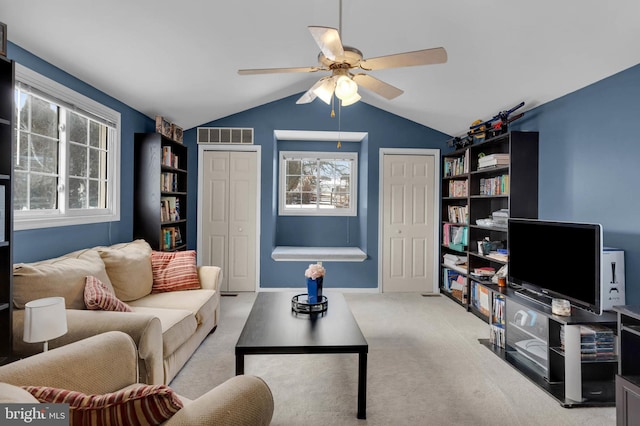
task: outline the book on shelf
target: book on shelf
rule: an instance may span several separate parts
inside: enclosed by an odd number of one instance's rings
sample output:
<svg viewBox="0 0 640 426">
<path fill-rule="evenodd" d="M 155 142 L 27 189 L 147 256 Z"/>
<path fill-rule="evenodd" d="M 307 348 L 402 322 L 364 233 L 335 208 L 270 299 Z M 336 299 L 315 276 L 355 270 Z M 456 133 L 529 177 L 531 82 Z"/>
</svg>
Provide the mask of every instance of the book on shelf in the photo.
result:
<svg viewBox="0 0 640 426">
<path fill-rule="evenodd" d="M 163 151 L 162 164 L 166 166 L 169 166 L 174 168 L 178 168 L 179 161 L 179 157 L 173 153 L 170 146 L 163 146 Z"/>
<path fill-rule="evenodd" d="M 169 250 L 173 249 L 182 244 L 182 239 L 181 232 L 179 227 L 165 227 L 161 229 L 161 238 L 162 246 L 164 250 Z"/>
<path fill-rule="evenodd" d="M 502 253 L 495 251 L 491 251 L 490 253 L 485 256 L 502 262 L 507 262 L 508 260 L 508 254 Z"/>
<path fill-rule="evenodd" d="M 467 205 L 462 206 L 448 206 L 448 218 L 450 223 L 468 224 L 469 215 L 469 210 Z"/>
<path fill-rule="evenodd" d="M 161 174 L 161 191 L 166 192 L 177 192 L 177 174 L 170 172 L 165 172 Z"/>
<path fill-rule="evenodd" d="M 166 222 L 177 221 L 181 219 L 180 214 L 179 198 L 174 196 L 168 196 L 166 197 L 161 197 L 161 221 Z"/>
<path fill-rule="evenodd" d="M 468 179 L 462 180 L 453 180 L 449 181 L 449 197 L 466 197 L 468 193 Z"/>
<path fill-rule="evenodd" d="M 489 167 L 499 165 L 509 165 L 509 153 L 497 153 L 495 154 L 491 154 L 483 156 L 478 159 L 478 168 Z"/>
<path fill-rule="evenodd" d="M 445 157 L 444 162 L 444 176 L 448 177 L 460 175 L 468 173 L 469 169 L 468 161 L 468 157 L 466 153 L 458 157 Z"/>
<path fill-rule="evenodd" d="M 484 195 L 488 196 L 508 194 L 509 192 L 509 175 L 502 175 L 491 178 L 481 178 L 479 185 L 479 195 Z"/>
</svg>

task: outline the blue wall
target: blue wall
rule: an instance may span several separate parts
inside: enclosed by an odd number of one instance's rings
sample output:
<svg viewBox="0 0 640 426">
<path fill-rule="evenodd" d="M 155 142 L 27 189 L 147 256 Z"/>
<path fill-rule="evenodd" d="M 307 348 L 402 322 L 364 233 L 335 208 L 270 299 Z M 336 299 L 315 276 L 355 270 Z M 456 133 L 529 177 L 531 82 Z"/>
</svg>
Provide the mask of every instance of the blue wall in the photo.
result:
<svg viewBox="0 0 640 426">
<path fill-rule="evenodd" d="M 524 118 L 514 123 L 514 129 L 540 131 L 540 183 L 539 216 L 545 219 L 596 222 L 603 224 L 605 244 L 626 250 L 627 303 L 640 304 L 640 286 L 634 281 L 640 274 L 640 223 L 637 219 L 640 203 L 635 187 L 640 172 L 636 165 L 640 152 L 640 144 L 636 123 L 640 114 L 640 64 L 597 83 L 527 112 Z M 368 132 L 369 136 L 360 149 L 360 187 L 367 189 L 360 194 L 358 218 L 342 218 L 326 223 L 306 234 L 320 245 L 318 229 L 328 228 L 328 241 L 353 245 L 354 241 L 370 255 L 364 263 L 334 264 L 326 265 L 332 277 L 342 277 L 340 282 L 326 282 L 333 287 L 374 287 L 377 280 L 378 156 L 380 147 L 444 148 L 446 135 L 360 102 L 342 110 L 342 130 Z M 329 117 L 329 107 L 319 101 L 306 105 L 295 105 L 297 95 L 202 125 L 228 127 L 254 127 L 256 143 L 262 145 L 262 191 L 261 282 L 263 287 L 299 286 L 306 263 L 272 262 L 270 255 L 275 243 L 289 243 L 295 234 L 304 231 L 309 226 L 302 218 L 294 219 L 285 227 L 279 226 L 276 211 L 274 166 L 277 162 L 277 146 L 272 130 L 337 130 L 337 120 Z M 16 262 L 44 259 L 84 247 L 130 240 L 132 236 L 133 133 L 155 130 L 153 120 L 10 43 L 8 57 L 122 113 L 121 182 L 121 221 L 112 223 L 15 232 L 14 258 Z M 197 153 L 194 128 L 185 132 L 185 142 L 189 147 L 189 193 L 197 194 Z M 188 211 L 190 248 L 195 249 L 196 235 L 196 196 L 191 196 Z"/>
<path fill-rule="evenodd" d="M 640 181 L 640 132 L 638 126 L 640 119 L 640 64 L 620 73 L 527 112 L 524 118 L 513 123 L 520 130 L 536 130 L 540 132 L 539 217 L 545 219 L 600 223 L 603 227 L 604 245 L 624 249 L 625 255 L 627 304 L 640 304 L 640 286 L 637 281 L 640 276 L 640 198 L 637 186 Z M 580 265 L 568 265 L 563 271 L 567 279 L 571 279 L 571 268 Z M 562 256 L 562 250 L 570 250 L 569 245 L 554 251 L 555 255 Z"/>
<path fill-rule="evenodd" d="M 274 130 L 305 130 L 338 131 L 338 118 L 330 118 L 330 107 L 320 101 L 304 105 L 296 105 L 298 94 L 293 96 L 202 125 L 216 127 L 254 127 L 254 142 L 262 146 L 261 171 L 261 226 L 260 257 L 261 267 L 260 284 L 262 288 L 301 287 L 304 283 L 304 271 L 310 262 L 276 262 L 271 259 L 271 253 L 275 245 L 347 246 L 359 247 L 369 255 L 366 261 L 352 263 L 324 262 L 328 275 L 324 286 L 346 288 L 376 288 L 378 267 L 378 187 L 379 149 L 385 147 L 422 148 L 442 148 L 448 136 L 442 133 L 360 102 L 341 110 L 341 131 L 368 132 L 368 137 L 361 143 L 342 143 L 342 150 L 359 152 L 359 183 L 358 217 L 311 218 L 307 217 L 277 217 L 277 174 L 273 171 L 277 163 L 279 150 L 303 150 L 316 149 L 324 151 L 336 150 L 336 142 L 312 142 L 278 141 L 274 140 Z M 196 191 L 197 173 L 191 173 L 197 166 L 196 149 L 190 149 L 190 191 Z M 189 207 L 190 223 L 195 223 L 197 204 L 191 196 Z M 185 132 L 185 142 L 194 147 L 196 135 L 195 128 Z M 190 226 L 189 239 L 195 247 L 196 230 Z"/>
<path fill-rule="evenodd" d="M 155 131 L 154 121 L 142 114 L 89 85 L 33 55 L 16 45 L 8 43 L 8 57 L 16 62 L 107 106 L 121 113 L 121 180 L 120 221 L 116 222 L 18 231 L 14 231 L 14 262 L 27 262 L 54 257 L 79 249 L 99 245 L 108 245 L 119 242 L 131 241 L 133 233 L 133 141 L 134 133 Z"/>
</svg>

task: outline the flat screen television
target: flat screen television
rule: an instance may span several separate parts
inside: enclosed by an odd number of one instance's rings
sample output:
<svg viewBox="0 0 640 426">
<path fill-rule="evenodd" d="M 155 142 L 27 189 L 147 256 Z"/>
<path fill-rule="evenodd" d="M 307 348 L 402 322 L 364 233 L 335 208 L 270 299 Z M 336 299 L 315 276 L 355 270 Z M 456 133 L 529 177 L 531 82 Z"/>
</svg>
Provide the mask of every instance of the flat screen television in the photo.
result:
<svg viewBox="0 0 640 426">
<path fill-rule="evenodd" d="M 598 314 L 602 314 L 601 291 L 602 274 L 601 270 L 603 247 L 601 225 L 592 223 L 578 223 L 515 218 L 508 221 L 508 278 L 510 283 L 521 286 L 525 289 L 554 298 L 568 299 L 572 305 Z"/>
</svg>

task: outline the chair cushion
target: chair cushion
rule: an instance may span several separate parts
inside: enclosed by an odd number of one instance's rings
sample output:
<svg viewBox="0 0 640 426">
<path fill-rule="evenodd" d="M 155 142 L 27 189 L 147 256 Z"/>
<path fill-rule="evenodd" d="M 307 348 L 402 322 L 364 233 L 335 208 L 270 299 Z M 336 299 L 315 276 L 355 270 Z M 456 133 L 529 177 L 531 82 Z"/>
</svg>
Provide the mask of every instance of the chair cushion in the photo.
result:
<svg viewBox="0 0 640 426">
<path fill-rule="evenodd" d="M 188 251 L 168 252 L 152 251 L 151 259 L 153 278 L 152 293 L 156 293 L 183 290 L 201 289 L 196 263 L 196 253 L 193 249 Z"/>
<path fill-rule="evenodd" d="M 104 263 L 106 271 L 113 286 L 116 296 L 121 300 L 126 302 L 138 299 L 150 293 L 152 287 L 153 279 L 151 267 L 151 248 L 147 242 L 140 239 L 132 242 L 116 244 L 108 247 L 101 247 L 97 248 Z"/>
<path fill-rule="evenodd" d="M 195 316 L 198 325 L 200 325 L 213 315 L 217 307 L 218 300 L 215 296 L 216 290 L 201 289 L 196 290 L 169 292 L 152 294 L 148 295 L 141 299 L 134 301 L 128 303 L 136 312 L 140 308 L 144 307 L 151 308 L 166 308 L 186 310 L 190 312 Z"/>
<path fill-rule="evenodd" d="M 186 342 L 195 332 L 197 328 L 197 323 L 194 314 L 187 310 L 179 309 L 152 308 L 146 307 L 137 307 L 131 306 L 134 312 L 154 315 L 160 320 L 162 332 L 163 354 L 164 359 L 171 354 Z"/>
<path fill-rule="evenodd" d="M 40 386 L 25 386 L 24 388 L 38 400 L 45 403 L 69 403 L 70 424 L 77 425 L 112 425 L 159 424 L 169 419 L 182 408 L 183 404 L 171 388 L 165 385 L 141 385 L 136 387 L 129 387 L 120 391 L 101 395 L 89 395 L 79 392 L 56 388 Z"/>
<path fill-rule="evenodd" d="M 106 286 L 111 289 L 111 282 L 98 252 L 94 250 L 81 250 L 61 257 L 30 263 L 22 263 L 14 265 L 13 272 L 14 276 L 13 295 L 14 306 L 19 309 L 24 309 L 24 305 L 31 300 L 48 297 L 61 296 L 65 298 L 65 308 L 70 309 L 85 309 L 84 292 L 86 276 L 95 276 Z"/>
<path fill-rule="evenodd" d="M 84 294 L 85 306 L 90 310 L 101 310 L 127 312 L 132 312 L 132 309 L 128 305 L 117 298 L 112 290 L 111 290 L 98 279 L 93 276 L 87 276 L 86 279 Z"/>
</svg>

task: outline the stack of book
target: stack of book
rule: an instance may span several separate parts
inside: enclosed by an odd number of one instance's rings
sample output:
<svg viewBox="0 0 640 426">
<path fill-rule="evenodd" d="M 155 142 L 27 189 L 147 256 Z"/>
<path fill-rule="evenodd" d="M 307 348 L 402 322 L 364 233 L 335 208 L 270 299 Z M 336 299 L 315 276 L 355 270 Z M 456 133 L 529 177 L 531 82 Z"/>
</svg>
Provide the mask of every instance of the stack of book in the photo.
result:
<svg viewBox="0 0 640 426">
<path fill-rule="evenodd" d="M 468 192 L 468 180 L 466 179 L 464 180 L 451 180 L 449 183 L 449 197 L 466 197 Z"/>
<path fill-rule="evenodd" d="M 615 335 L 613 330 L 604 326 L 598 325 L 580 325 L 581 343 L 581 356 L 582 360 L 590 360 L 595 361 L 612 360 L 616 360 L 615 341 Z M 565 342 L 564 331 L 564 327 L 562 327 L 560 335 L 562 348 L 564 349 Z"/>
<path fill-rule="evenodd" d="M 466 263 L 467 261 L 466 256 L 461 256 L 448 253 L 443 255 L 443 264 L 452 268 L 460 270 L 466 273 L 467 269 Z"/>
<path fill-rule="evenodd" d="M 500 166 L 507 166 L 509 163 L 509 153 L 497 153 L 495 154 L 491 154 L 483 156 L 478 159 L 478 169 L 489 167 Z"/>
</svg>

